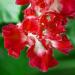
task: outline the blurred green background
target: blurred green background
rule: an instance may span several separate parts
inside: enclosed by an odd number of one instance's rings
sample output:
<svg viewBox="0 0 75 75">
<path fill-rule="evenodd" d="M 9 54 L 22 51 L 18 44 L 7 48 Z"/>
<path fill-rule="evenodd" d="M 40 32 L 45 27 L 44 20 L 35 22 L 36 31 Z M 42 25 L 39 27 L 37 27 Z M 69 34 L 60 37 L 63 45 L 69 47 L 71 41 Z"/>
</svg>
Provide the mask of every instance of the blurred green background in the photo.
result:
<svg viewBox="0 0 75 75">
<path fill-rule="evenodd" d="M 67 35 L 71 41 L 74 47 L 74 51 L 73 49 L 67 56 L 62 54 L 58 51 L 56 50 L 54 51 L 54 55 L 59 62 L 59 65 L 54 68 L 49 69 L 49 71 L 45 73 L 40 72 L 38 69 L 33 68 L 28 65 L 28 61 L 29 61 L 26 55 L 25 50 L 27 49 L 24 49 L 21 53 L 20 58 L 16 59 L 9 56 L 8 57 L 7 51 L 4 47 L 3 38 L 1 32 L 2 26 L 3 26 L 10 23 L 17 23 L 21 21 L 23 17 L 23 15 L 22 11 L 25 7 L 26 9 L 26 6 L 19 6 L 15 4 L 15 0 L 0 0 L 0 75 L 75 75 L 75 19 L 71 20 L 73 19 L 69 20 L 69 23 L 68 21 L 66 29 L 67 31 L 66 33 Z"/>
</svg>

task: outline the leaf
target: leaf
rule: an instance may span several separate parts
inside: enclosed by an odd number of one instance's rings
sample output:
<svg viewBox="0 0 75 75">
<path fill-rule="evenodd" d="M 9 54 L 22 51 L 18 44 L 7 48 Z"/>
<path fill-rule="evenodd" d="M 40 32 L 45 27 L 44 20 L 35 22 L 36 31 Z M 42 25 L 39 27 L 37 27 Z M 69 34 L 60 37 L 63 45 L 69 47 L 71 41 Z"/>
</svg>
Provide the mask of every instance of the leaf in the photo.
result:
<svg viewBox="0 0 75 75">
<path fill-rule="evenodd" d="M 15 0 L 0 0 L 0 23 L 4 23 L 13 22 L 18 22 L 19 20 L 20 6 L 16 5 Z"/>
</svg>

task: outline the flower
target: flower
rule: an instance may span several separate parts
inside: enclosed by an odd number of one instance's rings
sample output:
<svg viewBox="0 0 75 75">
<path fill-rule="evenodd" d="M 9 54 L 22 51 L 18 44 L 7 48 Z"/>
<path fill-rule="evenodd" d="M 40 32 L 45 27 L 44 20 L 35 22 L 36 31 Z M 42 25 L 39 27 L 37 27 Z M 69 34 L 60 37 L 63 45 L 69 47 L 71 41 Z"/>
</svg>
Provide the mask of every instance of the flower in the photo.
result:
<svg viewBox="0 0 75 75">
<path fill-rule="evenodd" d="M 17 58 L 20 56 L 21 49 L 22 51 L 27 45 L 28 47 L 27 55 L 30 60 L 29 63 L 32 67 L 36 67 L 40 69 L 43 72 L 47 72 L 49 68 L 55 67 L 58 63 L 58 62 L 54 57 L 54 52 L 53 54 L 54 48 L 59 50 L 62 53 L 67 54 L 71 51 L 73 47 L 70 41 L 65 33 L 66 31 L 65 26 L 67 25 L 68 19 L 66 18 L 73 17 L 74 17 L 74 11 L 75 13 L 74 8 L 75 10 L 74 5 L 74 0 L 16 0 L 16 3 L 22 5 L 29 4 L 29 6 L 23 11 L 24 13 L 24 17 L 23 21 L 19 24 L 15 25 L 14 24 L 10 24 L 6 26 L 4 26 L 2 30 L 4 39 L 4 44 L 6 49 L 7 47 L 8 51 L 8 54 Z"/>
</svg>

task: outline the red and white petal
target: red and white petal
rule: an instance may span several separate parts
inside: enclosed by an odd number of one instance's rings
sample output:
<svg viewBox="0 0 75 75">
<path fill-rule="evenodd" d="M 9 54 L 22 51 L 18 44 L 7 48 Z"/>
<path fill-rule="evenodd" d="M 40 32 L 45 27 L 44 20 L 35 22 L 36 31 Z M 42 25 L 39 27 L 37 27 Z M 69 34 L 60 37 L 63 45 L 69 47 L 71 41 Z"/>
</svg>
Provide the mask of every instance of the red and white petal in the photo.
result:
<svg viewBox="0 0 75 75">
<path fill-rule="evenodd" d="M 68 38 L 64 35 L 63 37 L 62 35 L 62 39 L 60 41 L 56 40 L 51 40 L 51 43 L 53 47 L 57 49 L 61 52 L 65 54 L 67 54 L 71 51 L 73 47 L 71 43 Z"/>
<path fill-rule="evenodd" d="M 35 39 L 35 44 L 34 45 L 30 46 L 30 48 L 28 49 L 28 52 L 27 52 L 28 57 L 29 57 L 30 61 L 29 63 L 32 67 L 36 67 L 39 68 L 41 71 L 46 72 L 48 70 L 48 68 L 56 66 L 59 63 L 53 58 L 53 53 L 52 52 L 51 46 L 48 46 L 51 45 L 47 41 L 44 40 L 42 40 L 41 41 L 36 38 L 37 37 L 31 34 L 31 37 L 33 37 Z M 49 44 L 49 45 L 48 44 Z"/>
<path fill-rule="evenodd" d="M 55 60 L 57 59 L 54 59 L 51 53 L 51 52 L 50 48 L 49 50 L 45 50 L 45 52 L 40 56 L 41 55 L 37 55 L 37 53 L 33 51 L 36 51 L 34 49 L 35 47 L 34 46 L 32 47 L 28 50 L 28 56 L 30 60 L 29 64 L 33 67 L 37 67 L 38 68 L 42 71 L 44 72 L 48 71 L 48 69 L 53 67 L 57 65 L 59 63 Z M 41 50 L 41 49 L 40 48 L 40 50 Z"/>
<path fill-rule="evenodd" d="M 53 2 L 55 1 L 53 0 L 30 0 L 31 4 L 33 8 L 36 12 L 39 17 L 42 13 L 43 13 L 47 11 L 48 11 L 48 10 Z"/>
</svg>

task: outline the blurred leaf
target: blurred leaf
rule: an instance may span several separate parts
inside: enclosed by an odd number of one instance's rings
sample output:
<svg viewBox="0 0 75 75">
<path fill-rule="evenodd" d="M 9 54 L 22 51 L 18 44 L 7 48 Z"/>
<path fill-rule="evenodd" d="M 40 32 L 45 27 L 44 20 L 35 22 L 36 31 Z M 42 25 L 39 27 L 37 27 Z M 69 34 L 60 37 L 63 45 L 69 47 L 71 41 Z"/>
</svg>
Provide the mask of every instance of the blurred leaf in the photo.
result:
<svg viewBox="0 0 75 75">
<path fill-rule="evenodd" d="M 69 20 L 69 22 L 67 24 L 67 29 L 66 27 L 68 38 L 70 39 L 74 46 L 75 48 L 75 19 L 73 19 Z"/>
<path fill-rule="evenodd" d="M 15 0 L 0 0 L 0 23 L 3 22 L 1 23 L 14 22 L 18 22 L 19 20 L 19 18 L 18 18 L 20 10 L 20 6 L 19 6 L 15 4 Z"/>
</svg>

